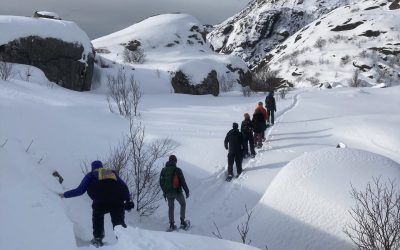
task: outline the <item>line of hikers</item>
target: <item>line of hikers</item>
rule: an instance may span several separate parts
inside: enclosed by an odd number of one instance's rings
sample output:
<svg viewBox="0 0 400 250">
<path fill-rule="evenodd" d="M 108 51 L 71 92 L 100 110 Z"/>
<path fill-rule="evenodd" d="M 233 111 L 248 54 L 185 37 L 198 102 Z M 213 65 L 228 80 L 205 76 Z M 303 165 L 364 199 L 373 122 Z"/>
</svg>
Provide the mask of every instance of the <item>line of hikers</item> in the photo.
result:
<svg viewBox="0 0 400 250">
<path fill-rule="evenodd" d="M 269 92 L 265 100 L 265 109 L 262 102 L 259 101 L 251 119 L 249 113 L 244 113 L 244 119 L 241 124 L 240 131 L 238 123 L 233 123 L 232 128 L 227 134 L 224 141 L 224 145 L 228 152 L 228 172 L 227 181 L 230 181 L 233 177 L 233 164 L 236 163 L 237 177 L 242 173 L 242 162 L 243 158 L 248 158 L 250 155 L 253 159 L 256 156 L 255 147 L 260 148 L 262 147 L 262 142 L 266 140 L 265 136 L 265 132 L 268 127 L 274 125 L 274 112 L 276 112 L 276 104 L 273 92 Z"/>
<path fill-rule="evenodd" d="M 129 211 L 134 208 L 134 204 L 130 197 L 132 197 L 126 184 L 118 175 L 114 170 L 104 168 L 101 161 L 97 160 L 91 163 L 91 171 L 83 179 L 78 187 L 63 193 L 59 193 L 60 198 L 70 198 L 79 196 L 87 192 L 92 201 L 92 212 L 93 238 L 90 242 L 97 247 L 103 246 L 104 230 L 104 215 L 110 213 L 112 223 L 113 227 L 120 225 L 126 228 L 125 219 L 125 210 Z M 251 120 L 248 113 L 244 113 L 244 119 L 241 125 L 241 132 L 237 123 L 233 123 L 233 129 L 228 132 L 224 141 L 225 148 L 229 150 L 228 157 L 228 179 L 233 177 L 233 163 L 236 162 L 237 172 L 238 177 L 242 171 L 242 157 L 255 156 L 254 145 L 260 148 L 265 137 L 265 131 L 269 124 L 274 125 L 274 113 L 277 109 L 273 95 L 271 91 L 266 98 L 265 103 L 266 110 L 261 102 L 259 102 Z M 187 230 L 190 222 L 185 219 L 186 207 L 186 201 L 182 191 L 184 191 L 187 199 L 190 196 L 189 189 L 186 183 L 182 170 L 177 167 L 177 157 L 171 154 L 165 166 L 161 171 L 159 181 L 164 199 L 168 202 L 169 230 L 177 230 L 174 219 L 174 203 L 176 199 L 180 205 L 180 227 Z M 248 145 L 250 145 L 250 155 L 249 150 Z"/>
</svg>

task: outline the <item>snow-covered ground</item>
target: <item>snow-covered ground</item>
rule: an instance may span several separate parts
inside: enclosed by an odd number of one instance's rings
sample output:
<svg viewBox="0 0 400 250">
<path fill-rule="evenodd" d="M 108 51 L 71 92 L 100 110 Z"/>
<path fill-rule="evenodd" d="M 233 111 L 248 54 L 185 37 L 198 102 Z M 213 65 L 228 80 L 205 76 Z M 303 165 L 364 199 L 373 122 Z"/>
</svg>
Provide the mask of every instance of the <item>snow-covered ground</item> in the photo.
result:
<svg viewBox="0 0 400 250">
<path fill-rule="evenodd" d="M 163 233 L 168 224 L 166 203 L 162 201 L 161 206 L 152 217 L 139 219 L 135 212 L 127 213 L 128 229 L 115 229 L 120 240 L 116 241 L 107 216 L 106 223 L 106 249 L 247 249 L 242 244 L 202 237 L 196 235 L 213 237 L 217 225 L 224 239 L 241 242 L 236 226 L 245 221 L 245 206 L 253 212 L 248 239 L 253 247 L 273 249 L 347 249 L 353 246 L 341 231 L 344 224 L 351 219 L 345 214 L 353 203 L 350 197 L 350 183 L 361 189 L 375 176 L 396 178 L 400 176 L 400 133 L 397 128 L 400 123 L 400 87 L 382 89 L 360 88 L 338 88 L 330 90 L 302 89 L 291 91 L 284 100 L 277 97 L 277 123 L 267 131 L 267 142 L 254 159 L 244 161 L 244 174 L 232 183 L 225 183 L 226 154 L 222 141 L 233 123 L 241 121 L 244 112 L 252 113 L 256 103 L 266 97 L 261 93 L 245 99 L 238 91 L 216 97 L 146 93 L 139 108 L 148 139 L 168 137 L 180 144 L 175 153 L 189 185 L 192 194 L 187 201 L 187 214 L 193 225 L 188 233 Z M 105 95 L 98 91 L 82 93 L 67 90 L 47 82 L 40 71 L 35 69 L 29 83 L 20 80 L 0 81 L 0 201 L 0 249 L 84 249 L 92 236 L 90 199 L 86 195 L 80 198 L 61 200 L 56 193 L 75 187 L 83 177 L 80 162 L 106 158 L 110 146 L 116 145 L 128 128 L 128 121 L 109 110 Z M 66 179 L 61 186 L 52 175 L 55 169 Z M 335 149 L 339 142 L 346 144 L 346 149 Z"/>
</svg>

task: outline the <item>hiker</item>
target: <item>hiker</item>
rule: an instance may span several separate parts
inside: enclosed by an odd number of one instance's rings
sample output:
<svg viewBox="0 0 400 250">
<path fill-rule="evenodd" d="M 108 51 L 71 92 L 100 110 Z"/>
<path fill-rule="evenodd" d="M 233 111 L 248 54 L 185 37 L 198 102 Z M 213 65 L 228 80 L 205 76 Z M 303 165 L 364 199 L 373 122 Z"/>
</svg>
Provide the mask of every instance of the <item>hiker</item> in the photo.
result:
<svg viewBox="0 0 400 250">
<path fill-rule="evenodd" d="M 241 124 L 241 132 L 243 136 L 243 157 L 246 158 L 250 156 L 248 149 L 249 144 L 250 145 L 250 149 L 251 157 L 254 158 L 256 154 L 254 148 L 254 143 L 253 128 L 253 124 L 251 120 L 250 119 L 250 115 L 247 113 L 244 114 L 244 119 Z"/>
<path fill-rule="evenodd" d="M 263 106 L 263 102 L 258 102 L 258 104 L 253 114 L 252 123 L 253 121 L 254 138 L 255 144 L 257 148 L 261 148 L 263 139 L 265 139 L 265 131 L 267 127 L 266 121 L 268 120 L 268 115 L 266 110 Z"/>
<path fill-rule="evenodd" d="M 265 106 L 267 110 L 268 114 L 268 117 L 271 119 L 267 121 L 272 125 L 274 125 L 274 112 L 276 112 L 276 104 L 274 96 L 274 92 L 272 91 L 270 91 L 268 95 L 266 97 L 265 102 Z"/>
<path fill-rule="evenodd" d="M 224 141 L 224 145 L 225 147 L 228 151 L 228 174 L 227 181 L 231 180 L 233 176 L 233 167 L 234 161 L 236 164 L 237 173 L 236 177 L 239 177 L 242 171 L 242 163 L 243 141 L 243 136 L 241 132 L 239 131 L 237 123 L 233 123 L 232 127 L 233 127 L 227 134 Z"/>
<path fill-rule="evenodd" d="M 170 231 L 176 230 L 177 228 L 174 221 L 174 203 L 176 199 L 180 205 L 180 220 L 181 224 L 180 228 L 185 229 L 189 228 L 189 221 L 185 220 L 186 207 L 186 203 L 185 198 L 181 189 L 185 190 L 186 198 L 189 198 L 190 193 L 184 177 L 183 173 L 181 169 L 177 167 L 177 157 L 174 155 L 170 155 L 168 161 L 165 165 L 161 172 L 159 181 L 161 188 L 163 192 L 164 199 L 168 200 L 168 211 L 170 227 L 169 228 Z"/>
<path fill-rule="evenodd" d="M 97 247 L 98 247 L 103 245 L 104 231 L 104 215 L 110 213 L 112 223 L 113 227 L 120 225 L 126 228 L 127 227 L 124 220 L 125 214 L 124 210 L 129 211 L 134 208 L 134 204 L 131 200 L 131 196 L 125 182 L 112 170 L 104 168 L 101 161 L 96 160 L 91 163 L 92 171 L 85 175 L 79 186 L 76 188 L 59 194 L 61 198 L 70 198 L 79 196 L 87 192 L 89 196 L 93 201 L 92 206 L 93 239 L 90 242 Z"/>
</svg>

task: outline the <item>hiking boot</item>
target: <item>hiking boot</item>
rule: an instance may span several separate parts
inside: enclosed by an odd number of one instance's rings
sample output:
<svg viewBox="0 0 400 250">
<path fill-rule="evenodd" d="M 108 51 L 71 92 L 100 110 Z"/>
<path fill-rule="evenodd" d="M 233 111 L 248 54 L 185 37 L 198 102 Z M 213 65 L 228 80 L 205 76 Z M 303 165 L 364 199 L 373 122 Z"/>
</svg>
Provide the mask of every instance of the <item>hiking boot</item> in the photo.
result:
<svg viewBox="0 0 400 250">
<path fill-rule="evenodd" d="M 177 229 L 177 227 L 174 223 L 170 223 L 170 225 L 169 229 L 172 231 Z"/>
<path fill-rule="evenodd" d="M 181 219 L 180 229 L 181 228 L 187 228 L 188 225 L 186 221 Z"/>
<path fill-rule="evenodd" d="M 93 238 L 90 242 L 91 244 L 97 248 L 102 246 L 105 244 L 102 242 L 102 238 L 101 238 L 95 237 L 97 238 Z"/>
</svg>

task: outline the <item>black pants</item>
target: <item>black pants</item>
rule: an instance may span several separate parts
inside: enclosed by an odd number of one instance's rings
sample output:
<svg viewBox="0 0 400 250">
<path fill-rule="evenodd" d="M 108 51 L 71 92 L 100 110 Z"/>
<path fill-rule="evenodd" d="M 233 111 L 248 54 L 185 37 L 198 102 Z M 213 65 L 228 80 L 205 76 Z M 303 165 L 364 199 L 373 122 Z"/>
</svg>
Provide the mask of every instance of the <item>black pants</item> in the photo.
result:
<svg viewBox="0 0 400 250">
<path fill-rule="evenodd" d="M 267 110 L 270 122 L 273 126 L 274 123 L 274 110 L 268 110 L 270 109 Z"/>
<path fill-rule="evenodd" d="M 242 170 L 242 152 L 239 152 L 230 154 L 229 152 L 228 157 L 228 175 L 234 176 L 233 175 L 233 166 L 234 162 L 236 163 L 237 173 L 239 175 L 241 174 Z"/>
<path fill-rule="evenodd" d="M 113 226 L 114 227 L 118 225 L 122 225 L 123 227 L 127 227 L 124 221 L 124 203 L 122 202 L 114 202 L 112 203 L 93 203 L 92 206 L 93 211 L 92 216 L 93 230 L 93 234 L 95 238 L 103 238 L 104 236 L 104 215 L 108 213 L 110 213 L 111 219 Z"/>
<path fill-rule="evenodd" d="M 250 149 L 251 155 L 255 155 L 256 153 L 255 154 L 254 143 L 254 139 L 253 134 L 250 134 L 243 137 L 244 141 L 243 145 L 244 149 L 243 149 L 245 154 L 249 154 L 248 147 L 249 149 L 249 145 L 250 145 Z"/>
</svg>

